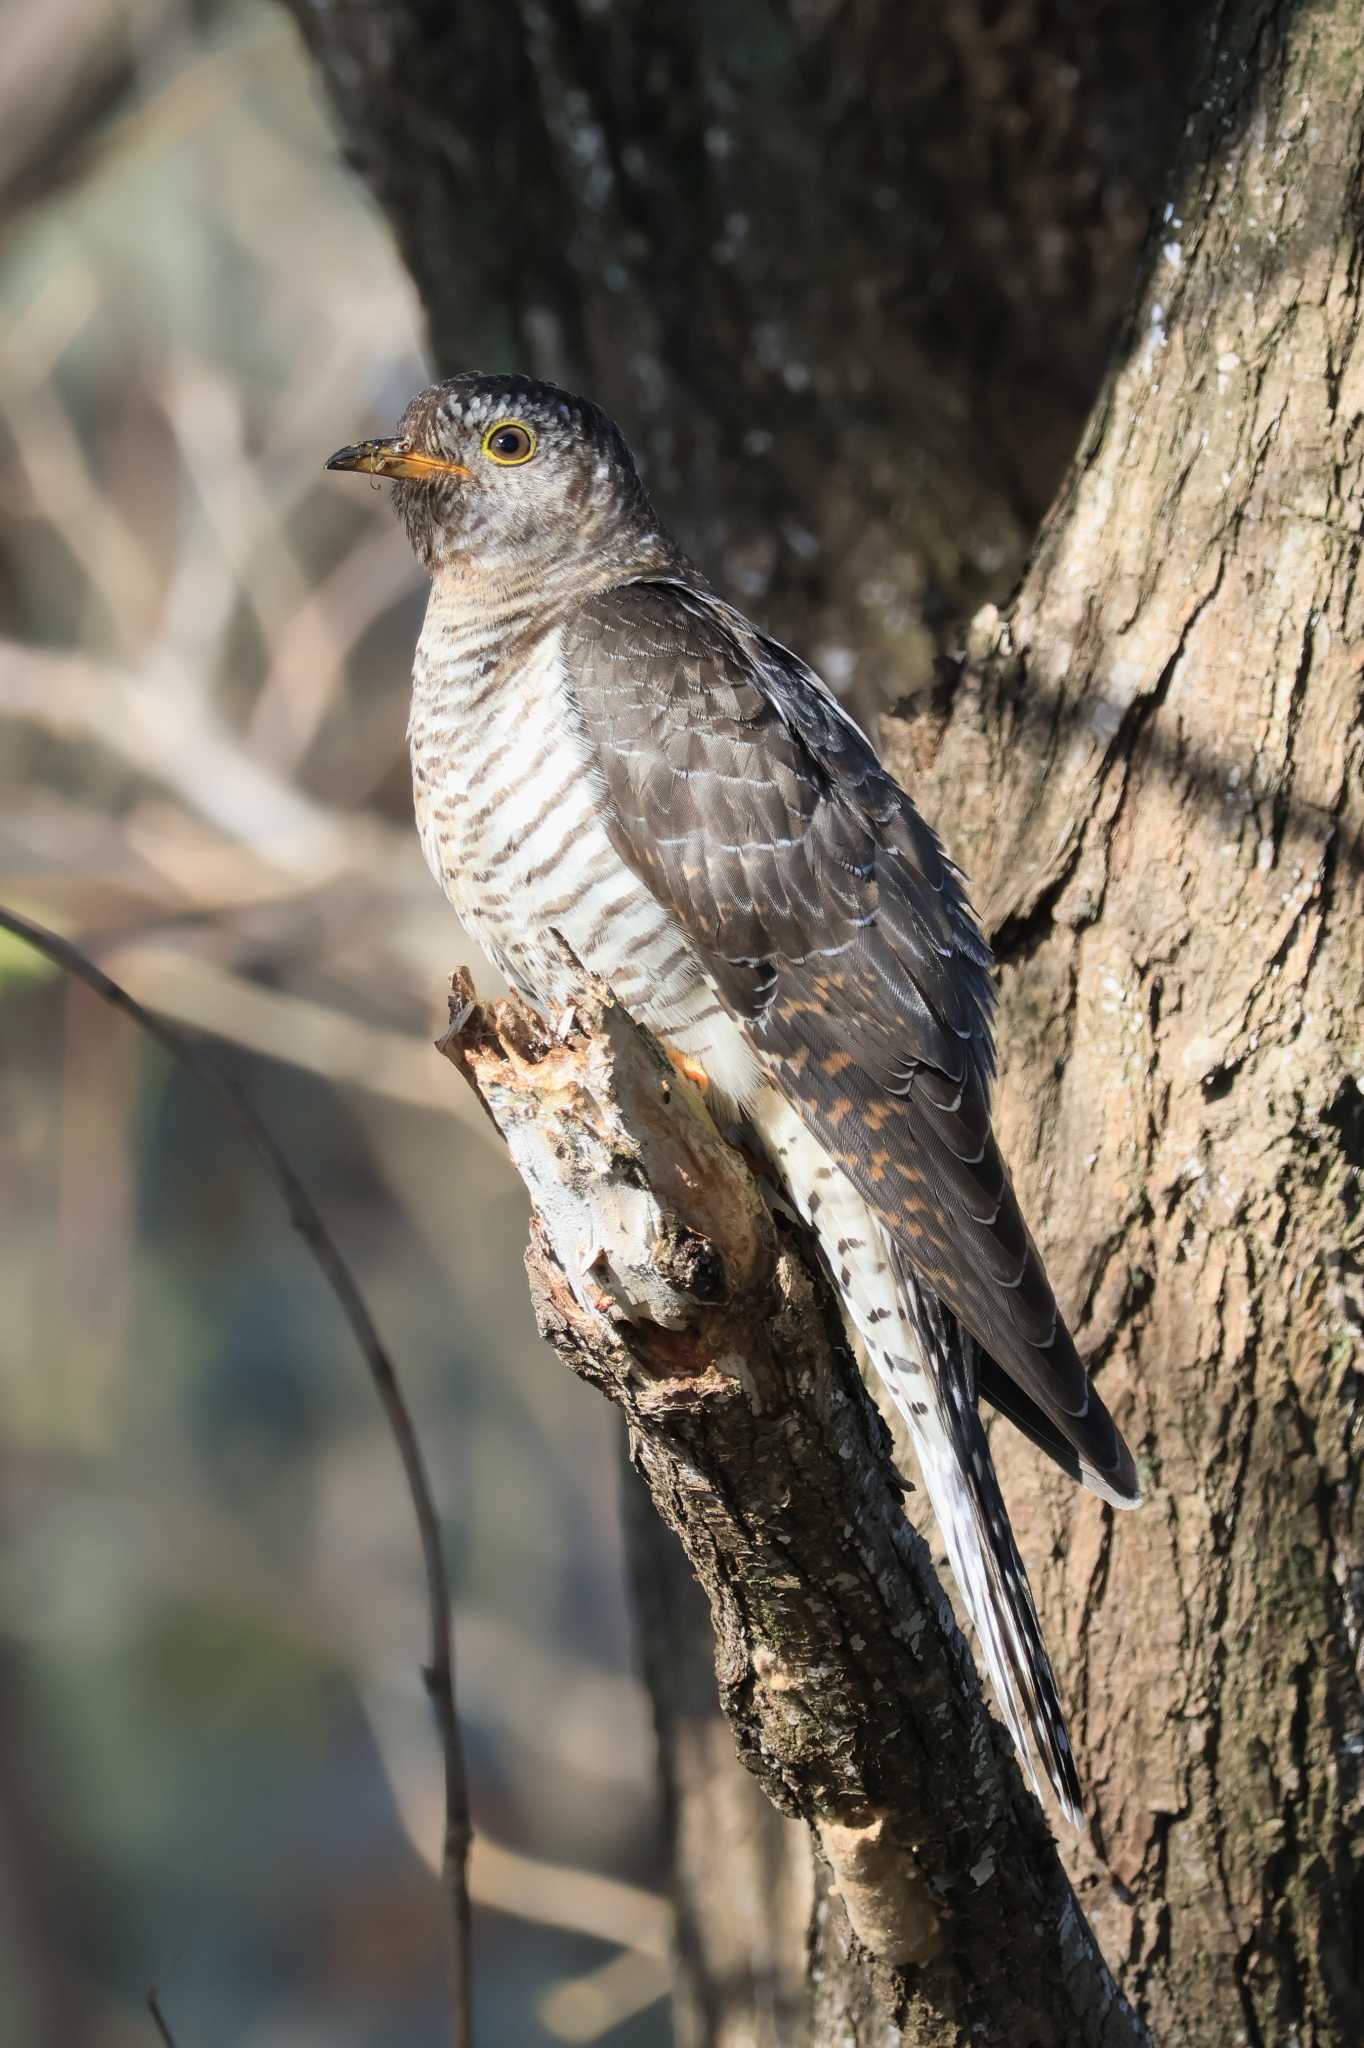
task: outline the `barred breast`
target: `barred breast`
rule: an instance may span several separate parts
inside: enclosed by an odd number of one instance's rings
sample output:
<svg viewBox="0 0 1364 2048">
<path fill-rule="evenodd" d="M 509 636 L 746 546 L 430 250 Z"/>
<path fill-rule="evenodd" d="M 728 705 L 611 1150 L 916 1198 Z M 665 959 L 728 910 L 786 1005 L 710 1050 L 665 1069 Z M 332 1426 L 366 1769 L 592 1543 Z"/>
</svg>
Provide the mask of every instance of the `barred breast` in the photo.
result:
<svg viewBox="0 0 1364 2048">
<path fill-rule="evenodd" d="M 562 657 L 562 631 L 556 628 L 527 644 L 510 620 L 463 623 L 432 605 L 416 654 L 410 740 L 416 817 L 428 864 L 468 929 L 507 977 L 546 1014 L 572 1001 L 576 992 L 560 941 L 660 1038 L 701 1065 L 717 1089 L 740 1105 L 757 1083 L 757 1061 L 707 981 L 683 929 L 617 854 L 608 835 L 602 781 L 578 721 Z"/>
</svg>

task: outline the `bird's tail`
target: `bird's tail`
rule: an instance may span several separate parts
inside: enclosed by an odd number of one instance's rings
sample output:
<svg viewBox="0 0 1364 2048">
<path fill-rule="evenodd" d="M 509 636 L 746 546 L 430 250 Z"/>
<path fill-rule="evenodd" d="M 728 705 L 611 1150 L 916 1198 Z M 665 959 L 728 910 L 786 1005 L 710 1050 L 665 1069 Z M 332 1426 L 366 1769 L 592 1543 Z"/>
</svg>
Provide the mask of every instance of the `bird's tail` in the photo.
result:
<svg viewBox="0 0 1364 2048">
<path fill-rule="evenodd" d="M 1039 1762 L 1068 1820 L 1082 1826 L 1079 1779 L 1023 1563 L 1015 1542 L 976 1405 L 978 1365 L 974 1343 L 950 1312 L 921 1287 L 874 1213 L 785 1104 L 773 1104 L 757 1124 L 797 1206 L 817 1233 L 851 1320 L 905 1422 L 953 1571 L 1005 1720 L 1035 1787 Z"/>
<path fill-rule="evenodd" d="M 1015 1540 L 977 1407 L 975 1344 L 953 1315 L 915 1281 L 892 1243 L 884 1241 L 887 1261 L 896 1279 L 903 1315 L 919 1338 L 918 1357 L 907 1363 L 882 1341 L 872 1357 L 889 1393 L 905 1418 L 958 1587 L 965 1602 L 1002 1711 L 1030 1776 L 1037 1785 L 1034 1757 L 1040 1763 L 1068 1820 L 1082 1827 L 1080 1784 L 1054 1677 L 1022 1559 Z M 914 1413 L 927 1398 L 929 1414 Z"/>
</svg>

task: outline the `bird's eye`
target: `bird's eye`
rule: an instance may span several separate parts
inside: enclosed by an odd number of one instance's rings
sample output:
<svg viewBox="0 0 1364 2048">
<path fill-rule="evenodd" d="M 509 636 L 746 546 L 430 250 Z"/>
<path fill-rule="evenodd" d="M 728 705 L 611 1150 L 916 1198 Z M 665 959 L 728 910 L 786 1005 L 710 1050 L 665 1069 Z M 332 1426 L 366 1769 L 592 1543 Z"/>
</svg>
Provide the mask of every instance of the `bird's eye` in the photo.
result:
<svg viewBox="0 0 1364 2048">
<path fill-rule="evenodd" d="M 517 465 L 529 460 L 536 454 L 537 438 L 529 427 L 517 420 L 504 420 L 496 423 L 485 433 L 482 444 L 484 454 L 495 462 L 504 465 Z"/>
</svg>

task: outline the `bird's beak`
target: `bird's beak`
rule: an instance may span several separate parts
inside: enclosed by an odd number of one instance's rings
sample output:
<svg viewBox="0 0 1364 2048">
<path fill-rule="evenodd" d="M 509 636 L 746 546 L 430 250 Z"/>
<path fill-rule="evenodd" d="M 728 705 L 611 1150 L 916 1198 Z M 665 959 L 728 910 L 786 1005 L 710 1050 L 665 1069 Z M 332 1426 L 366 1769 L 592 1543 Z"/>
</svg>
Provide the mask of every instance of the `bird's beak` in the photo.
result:
<svg viewBox="0 0 1364 2048">
<path fill-rule="evenodd" d="M 339 450 L 329 458 L 325 466 L 329 470 L 350 470 L 385 478 L 424 480 L 439 476 L 470 477 L 472 473 L 464 466 L 441 457 L 423 453 L 413 448 L 408 439 L 365 441 Z"/>
</svg>

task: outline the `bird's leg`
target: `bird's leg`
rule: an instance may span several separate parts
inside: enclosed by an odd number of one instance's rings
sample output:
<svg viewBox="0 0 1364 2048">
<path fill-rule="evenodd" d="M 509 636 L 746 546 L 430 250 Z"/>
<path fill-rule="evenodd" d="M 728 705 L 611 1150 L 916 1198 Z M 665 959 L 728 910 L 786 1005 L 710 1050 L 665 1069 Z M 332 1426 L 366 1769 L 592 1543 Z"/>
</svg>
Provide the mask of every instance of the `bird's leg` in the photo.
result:
<svg viewBox="0 0 1364 2048">
<path fill-rule="evenodd" d="M 665 1044 L 663 1048 L 675 1069 L 700 1090 L 703 1095 L 707 1094 L 711 1086 L 709 1077 L 700 1065 L 674 1046 Z"/>
</svg>

